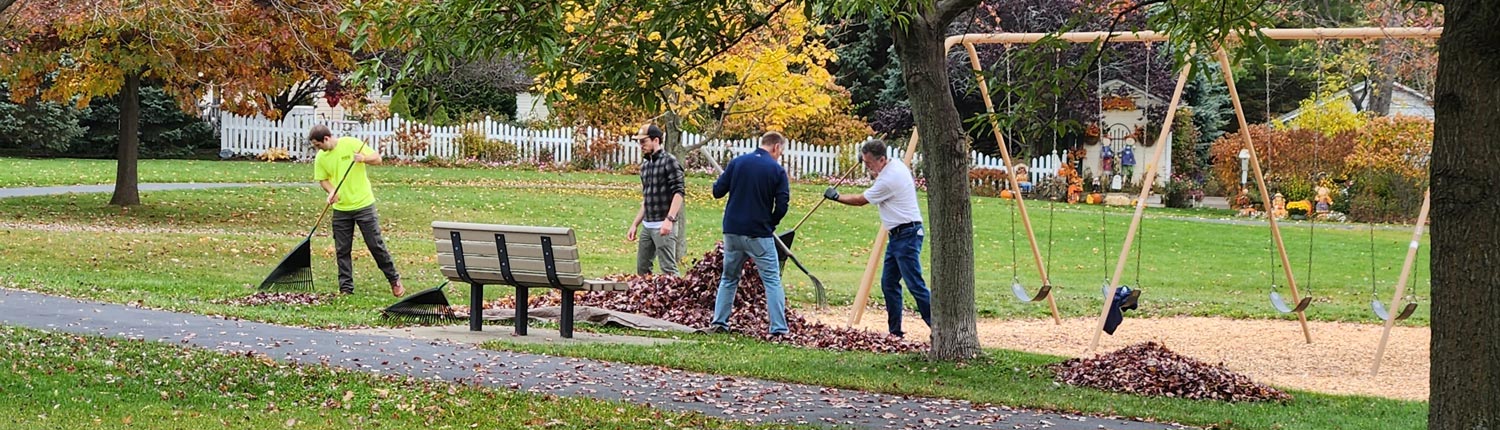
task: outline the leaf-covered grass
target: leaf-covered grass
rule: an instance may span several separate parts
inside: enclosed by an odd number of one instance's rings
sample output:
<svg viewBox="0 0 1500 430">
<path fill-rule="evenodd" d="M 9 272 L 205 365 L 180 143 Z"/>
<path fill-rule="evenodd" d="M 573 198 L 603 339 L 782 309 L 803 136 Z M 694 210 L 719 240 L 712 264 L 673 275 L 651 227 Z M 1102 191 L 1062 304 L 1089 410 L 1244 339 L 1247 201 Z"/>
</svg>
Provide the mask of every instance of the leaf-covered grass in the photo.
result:
<svg viewBox="0 0 1500 430">
<path fill-rule="evenodd" d="M 394 302 L 365 250 L 356 245 L 356 295 L 331 297 L 317 305 L 233 306 L 225 301 L 246 297 L 287 251 L 300 242 L 318 213 L 322 193 L 310 185 L 143 193 L 143 205 L 125 209 L 108 206 L 106 193 L 0 199 L 0 284 L 77 297 L 293 325 L 328 326 L 392 325 L 378 317 L 378 310 Z M 916 356 L 819 351 L 756 343 L 736 338 L 704 338 L 699 342 L 664 347 L 589 346 L 577 347 L 508 345 L 504 348 L 671 366 L 709 372 L 895 393 L 958 398 L 1020 406 L 1159 419 L 1230 428 L 1419 428 L 1425 419 L 1426 403 L 1296 392 L 1293 403 L 1239 405 L 1126 396 L 1052 384 L 1043 367 L 1059 358 L 1006 351 L 990 351 L 990 361 L 958 365 L 929 363 Z M 638 179 L 631 175 L 385 166 L 373 170 L 383 228 L 411 292 L 440 283 L 429 224 L 434 220 L 570 226 L 580 238 L 585 272 L 598 276 L 633 271 L 635 245 L 624 240 L 626 224 L 639 206 Z M 1143 231 L 1138 283 L 1133 255 L 1124 283 L 1144 286 L 1143 314 L 1153 316 L 1188 315 L 1291 319 L 1272 310 L 1265 299 L 1273 268 L 1267 228 L 1215 221 L 1223 212 L 1149 209 Z M 1097 315 L 1099 285 L 1114 263 L 1131 211 L 1093 206 L 1056 206 L 1034 201 L 1030 207 L 1064 317 Z M 1308 316 L 1313 319 L 1369 321 L 1369 232 L 1340 225 L 1317 231 L 1315 275 L 1306 280 L 1307 224 L 1290 223 L 1285 233 L 1299 279 L 1318 299 Z M 1017 228 L 1013 269 L 1009 200 L 974 198 L 977 309 L 983 317 L 1044 318 L 1045 306 L 1017 303 L 1008 292 L 1013 270 L 1033 290 L 1037 277 L 1022 231 Z M 828 205 L 801 226 L 794 249 L 828 288 L 833 305 L 850 304 L 876 231 L 875 210 Z M 308 164 L 142 160 L 143 181 L 307 182 Z M 112 180 L 112 161 L 0 159 L 0 187 L 103 183 Z M 722 202 L 708 197 L 711 177 L 689 178 L 689 260 L 709 250 L 718 239 Z M 1388 297 L 1406 247 L 1409 229 L 1376 228 L 1379 293 Z M 322 292 L 332 292 L 336 273 L 326 220 L 313 243 L 316 278 Z M 782 228 L 789 228 L 819 200 L 823 184 L 794 184 L 792 208 Z M 785 275 L 795 307 L 812 303 L 812 288 L 802 273 Z M 448 288 L 450 301 L 466 304 L 467 287 Z M 1426 325 L 1428 316 L 1425 305 L 1407 324 Z M 1417 293 L 1427 291 L 1425 270 L 1420 270 Z M 490 298 L 510 294 L 508 288 L 491 287 Z"/>
<path fill-rule="evenodd" d="M 624 403 L 528 394 L 505 390 L 370 374 L 321 366 L 303 366 L 277 362 L 262 356 L 231 355 L 153 342 L 83 336 L 0 326 L 0 395 L 0 427 L 64 430 L 146 428 L 164 430 L 197 430 L 208 428 L 345 430 L 363 428 L 467 429 L 472 428 L 609 428 L 622 429 L 691 428 L 763 428 L 691 414 L 665 412 Z"/>
<path fill-rule="evenodd" d="M 985 359 L 959 364 L 931 362 L 916 354 L 884 354 L 817 350 L 765 343 L 738 336 L 714 335 L 690 335 L 693 341 L 657 346 L 519 344 L 500 341 L 485 344 L 491 348 L 664 366 L 687 370 L 904 395 L 965 399 L 973 402 L 1091 414 L 1124 416 L 1222 429 L 1426 429 L 1427 403 L 1358 396 L 1342 396 L 1293 391 L 1294 400 L 1286 403 L 1234 403 L 1134 396 L 1053 383 L 1047 366 L 1063 360 L 1059 357 L 1002 350 L 989 350 Z"/>
<path fill-rule="evenodd" d="M 0 229 L 0 272 L 5 281 L 48 292 L 120 302 L 143 301 L 145 305 L 293 324 L 346 325 L 380 324 L 373 311 L 393 302 L 363 246 L 356 246 L 358 294 L 313 307 L 235 307 L 212 304 L 212 300 L 245 296 L 306 233 L 318 215 L 321 192 L 310 185 L 143 193 L 143 205 L 123 209 L 107 205 L 108 193 L 0 199 L 0 223 L 20 224 L 24 227 Z M 509 169 L 468 169 L 385 166 L 372 169 L 383 227 L 410 290 L 440 284 L 429 225 L 434 220 L 571 226 L 583 244 L 585 271 L 593 276 L 633 271 L 635 245 L 624 240 L 626 224 L 639 206 L 638 178 L 628 175 L 544 172 Z M 1266 298 L 1270 283 L 1286 284 L 1278 263 L 1274 265 L 1266 226 L 1218 223 L 1216 211 L 1165 210 L 1152 208 L 1136 243 L 1141 257 L 1131 256 L 1122 283 L 1142 287 L 1144 316 L 1205 315 L 1238 318 L 1294 318 L 1274 312 Z M 1097 315 L 1100 285 L 1113 268 L 1131 213 L 1126 209 L 1058 205 L 1054 213 L 1046 202 L 1029 202 L 1039 240 L 1064 317 Z M 1299 283 L 1317 299 L 1307 316 L 1315 320 L 1374 321 L 1367 307 L 1370 296 L 1369 232 L 1357 226 L 1321 224 L 1315 236 L 1313 276 L 1307 277 L 1308 235 L 1305 223 L 1287 223 L 1283 231 Z M 976 197 L 974 201 L 977 309 L 983 317 L 1044 318 L 1045 306 L 1016 302 L 1009 291 L 1013 271 L 1033 291 L 1039 281 L 1022 228 L 1011 234 L 1011 201 Z M 825 205 L 801 227 L 794 247 L 810 270 L 824 282 L 834 305 L 851 303 L 877 227 L 874 209 Z M 144 160 L 143 179 L 170 182 L 204 180 L 286 182 L 305 181 L 311 165 L 283 163 Z M 0 160 L 0 186 L 100 182 L 112 179 L 113 165 L 109 160 Z M 689 182 L 689 262 L 717 242 L 723 201 L 709 198 L 710 177 L 692 177 Z M 1376 279 L 1381 300 L 1389 299 L 1411 233 L 1403 227 L 1376 229 Z M 326 219 L 314 240 L 316 279 L 325 292 L 333 290 L 335 271 Z M 823 185 L 797 183 L 784 229 L 789 228 L 817 203 Z M 798 272 L 787 273 L 791 299 L 806 304 L 813 300 L 809 280 Z M 1420 298 L 1428 291 L 1424 247 L 1415 290 Z M 1406 324 L 1427 325 L 1428 309 L 1424 305 Z M 450 299 L 465 303 L 466 288 L 451 288 Z M 489 288 L 494 295 L 506 294 L 503 288 Z M 54 225 L 66 235 L 45 229 Z"/>
</svg>

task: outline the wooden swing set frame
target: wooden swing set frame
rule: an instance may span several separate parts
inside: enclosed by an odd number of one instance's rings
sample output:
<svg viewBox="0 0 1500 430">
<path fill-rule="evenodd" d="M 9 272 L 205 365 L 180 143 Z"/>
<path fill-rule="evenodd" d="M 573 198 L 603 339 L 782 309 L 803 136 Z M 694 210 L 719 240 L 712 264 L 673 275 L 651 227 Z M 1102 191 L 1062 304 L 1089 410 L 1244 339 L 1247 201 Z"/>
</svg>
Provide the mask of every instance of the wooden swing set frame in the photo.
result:
<svg viewBox="0 0 1500 430">
<path fill-rule="evenodd" d="M 966 49 L 990 118 L 990 124 L 1008 172 L 1014 172 L 1015 165 L 995 118 L 993 105 L 975 48 L 975 44 L 1028 44 L 1048 39 L 1077 43 L 1148 43 L 1169 41 L 1168 35 L 1151 31 L 1129 32 L 1010 33 L 969 34 L 950 36 L 945 41 L 945 52 L 960 44 Z M 1442 27 L 1364 27 L 1360 28 L 1316 28 L 1260 29 L 1261 36 L 1273 40 L 1321 40 L 1436 39 L 1442 35 Z M 1128 260 L 1130 250 L 1141 223 L 1146 200 L 1154 183 L 1164 149 L 1159 149 L 1148 164 L 1133 216 L 1120 252 L 1088 351 L 1096 350 L 1110 308 Z M 854 303 L 849 325 L 858 324 L 866 305 L 888 232 L 882 229 L 877 233 Z M 1007 183 L 1016 202 L 1043 286 L 1051 285 L 1017 179 L 1011 174 Z M 1400 309 L 1406 279 L 1409 275 L 1426 219 L 1429 203 L 1424 195 L 1424 202 L 1397 288 L 1390 305 L 1394 309 Z M 1224 47 L 1215 47 L 1215 52 L 1241 131 L 1249 128 L 1231 70 L 1231 64 Z M 1191 70 L 1191 62 L 1181 68 L 1156 144 L 1161 145 L 1168 139 L 1184 87 Z M 1300 295 L 1277 221 L 1274 217 L 1267 217 L 1271 231 L 1294 302 L 1300 302 Z M 1264 196 L 1269 194 L 1253 143 L 1248 133 L 1241 133 L 1259 192 Z M 1395 319 L 1387 318 L 1374 361 L 1372 374 L 1378 373 L 1379 365 Z M 903 159 L 910 165 L 919 139 L 915 128 Z M 1312 342 L 1304 310 L 1296 310 L 1306 343 Z M 1055 324 L 1061 323 L 1053 295 L 1048 294 L 1047 298 Z"/>
</svg>

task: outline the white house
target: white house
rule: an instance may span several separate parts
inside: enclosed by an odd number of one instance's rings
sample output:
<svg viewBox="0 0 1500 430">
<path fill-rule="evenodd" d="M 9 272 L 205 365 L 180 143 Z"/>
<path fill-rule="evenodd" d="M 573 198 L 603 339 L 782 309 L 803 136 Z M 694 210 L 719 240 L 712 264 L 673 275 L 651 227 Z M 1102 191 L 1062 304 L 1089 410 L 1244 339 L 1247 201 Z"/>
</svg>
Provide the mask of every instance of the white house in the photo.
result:
<svg viewBox="0 0 1500 430">
<path fill-rule="evenodd" d="M 1135 163 L 1129 178 L 1125 178 L 1123 170 L 1112 172 L 1119 177 L 1119 184 L 1122 188 L 1127 180 L 1132 183 L 1141 181 L 1145 177 L 1147 165 L 1158 151 L 1165 151 L 1156 178 L 1157 186 L 1164 185 L 1171 176 L 1171 139 L 1160 145 L 1154 145 L 1157 136 L 1136 136 L 1136 130 L 1155 127 L 1147 127 L 1146 106 L 1165 106 L 1168 102 L 1152 95 L 1134 83 L 1119 79 L 1113 79 L 1102 83 L 1102 94 L 1113 94 L 1122 92 L 1127 95 L 1122 98 L 1113 98 L 1107 95 L 1103 98 L 1104 105 L 1100 123 L 1098 139 L 1084 146 L 1087 153 L 1083 166 L 1087 171 L 1084 181 L 1093 181 L 1092 176 L 1101 176 L 1103 172 L 1101 160 L 1101 154 L 1106 146 L 1117 160 L 1127 149 L 1133 156 Z M 1114 177 L 1100 177 L 1102 184 L 1114 191 Z M 1150 139 L 1143 145 L 1141 140 Z"/>
<path fill-rule="evenodd" d="M 1421 92 L 1399 83 L 1395 83 L 1392 98 L 1389 115 L 1394 116 L 1400 115 L 1422 117 L 1430 120 L 1434 118 L 1433 102 L 1431 98 Z M 1320 107 L 1332 103 L 1341 103 L 1352 111 L 1356 109 L 1349 95 L 1350 91 L 1357 93 L 1363 93 L 1369 81 L 1356 85 L 1349 90 L 1338 92 L 1336 96 L 1319 100 L 1316 105 Z M 1279 122 L 1286 123 L 1302 114 L 1303 109 L 1298 109 L 1276 118 Z"/>
</svg>

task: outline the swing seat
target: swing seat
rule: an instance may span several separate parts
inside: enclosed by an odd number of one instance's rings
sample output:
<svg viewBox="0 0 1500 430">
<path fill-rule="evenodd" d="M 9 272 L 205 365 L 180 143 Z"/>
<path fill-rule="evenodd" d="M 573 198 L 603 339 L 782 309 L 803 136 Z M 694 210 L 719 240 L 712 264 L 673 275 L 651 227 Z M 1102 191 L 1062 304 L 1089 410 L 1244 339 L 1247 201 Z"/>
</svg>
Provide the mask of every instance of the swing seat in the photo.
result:
<svg viewBox="0 0 1500 430">
<path fill-rule="evenodd" d="M 1275 309 L 1282 313 L 1293 313 L 1302 312 L 1309 306 L 1312 299 L 1310 296 L 1302 298 L 1295 307 L 1289 307 L 1283 298 L 1278 292 L 1272 291 L 1269 295 L 1271 303 Z"/>
<path fill-rule="evenodd" d="M 1118 293 L 1114 304 L 1115 308 L 1123 310 L 1135 310 L 1138 306 L 1138 302 L 1141 290 L 1136 288 L 1132 288 L 1127 285 L 1120 285 L 1116 291 L 1123 290 L 1127 292 L 1125 297 L 1118 297 Z M 1109 295 L 1109 283 L 1104 283 L 1101 288 L 1101 294 L 1107 298 Z"/>
<path fill-rule="evenodd" d="M 1392 320 L 1390 314 L 1384 305 L 1380 300 L 1376 299 L 1371 302 L 1372 311 L 1382 320 Z M 1405 304 L 1401 311 L 1395 316 L 1394 320 L 1399 321 L 1407 319 L 1414 313 L 1419 305 L 1410 302 Z"/>
<path fill-rule="evenodd" d="M 1049 296 L 1052 287 L 1049 285 L 1043 285 L 1039 290 L 1035 296 L 1030 295 L 1029 293 L 1021 283 L 1016 282 L 1012 284 L 1012 290 L 1015 296 L 1022 302 L 1032 302 L 1044 300 Z"/>
</svg>

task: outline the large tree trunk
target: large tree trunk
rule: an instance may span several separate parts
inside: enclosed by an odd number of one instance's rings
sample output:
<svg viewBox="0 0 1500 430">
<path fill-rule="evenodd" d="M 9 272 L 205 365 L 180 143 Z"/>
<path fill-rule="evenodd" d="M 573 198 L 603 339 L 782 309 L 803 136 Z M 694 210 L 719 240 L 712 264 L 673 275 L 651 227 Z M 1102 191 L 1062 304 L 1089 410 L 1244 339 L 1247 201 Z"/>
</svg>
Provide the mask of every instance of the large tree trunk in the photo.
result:
<svg viewBox="0 0 1500 430">
<path fill-rule="evenodd" d="M 982 353 L 977 337 L 972 236 L 973 232 L 968 176 L 970 141 L 961 128 L 961 120 L 954 104 L 947 74 L 946 55 L 943 44 L 945 19 L 914 19 L 904 28 L 895 28 L 895 48 L 899 57 L 916 126 L 921 136 L 920 147 L 927 179 L 929 216 L 928 245 L 931 251 L 931 266 L 927 273 L 932 293 L 933 324 L 931 358 L 939 360 L 963 360 L 978 356 Z"/>
<path fill-rule="evenodd" d="M 1399 42 L 1395 40 L 1383 40 L 1381 44 L 1381 57 L 1378 61 L 1378 71 L 1369 75 L 1367 83 L 1369 94 L 1367 109 L 1376 116 L 1380 117 L 1389 116 L 1395 90 L 1396 76 L 1395 59 L 1391 58 L 1395 55 L 1394 44 Z"/>
<path fill-rule="evenodd" d="M 1500 134 L 1500 32 L 1500 2 L 1485 0 L 1446 0 L 1444 33 L 1439 42 L 1439 58 L 1435 94 L 1435 130 L 1431 169 L 1433 205 L 1431 227 L 1432 319 L 1429 429 L 1500 429 L 1500 277 L 1493 270 L 1500 262 L 1500 231 L 1495 222 L 1500 213 L 1500 200 L 1493 196 L 1495 178 L 1500 177 L 1500 149 L 1493 137 Z"/>
<path fill-rule="evenodd" d="M 141 77 L 139 73 L 126 74 L 123 86 L 118 97 L 120 114 L 119 123 L 119 142 L 117 154 L 117 172 L 115 188 L 110 205 L 126 206 L 139 204 L 138 179 L 139 130 L 140 105 L 139 98 Z"/>
</svg>

